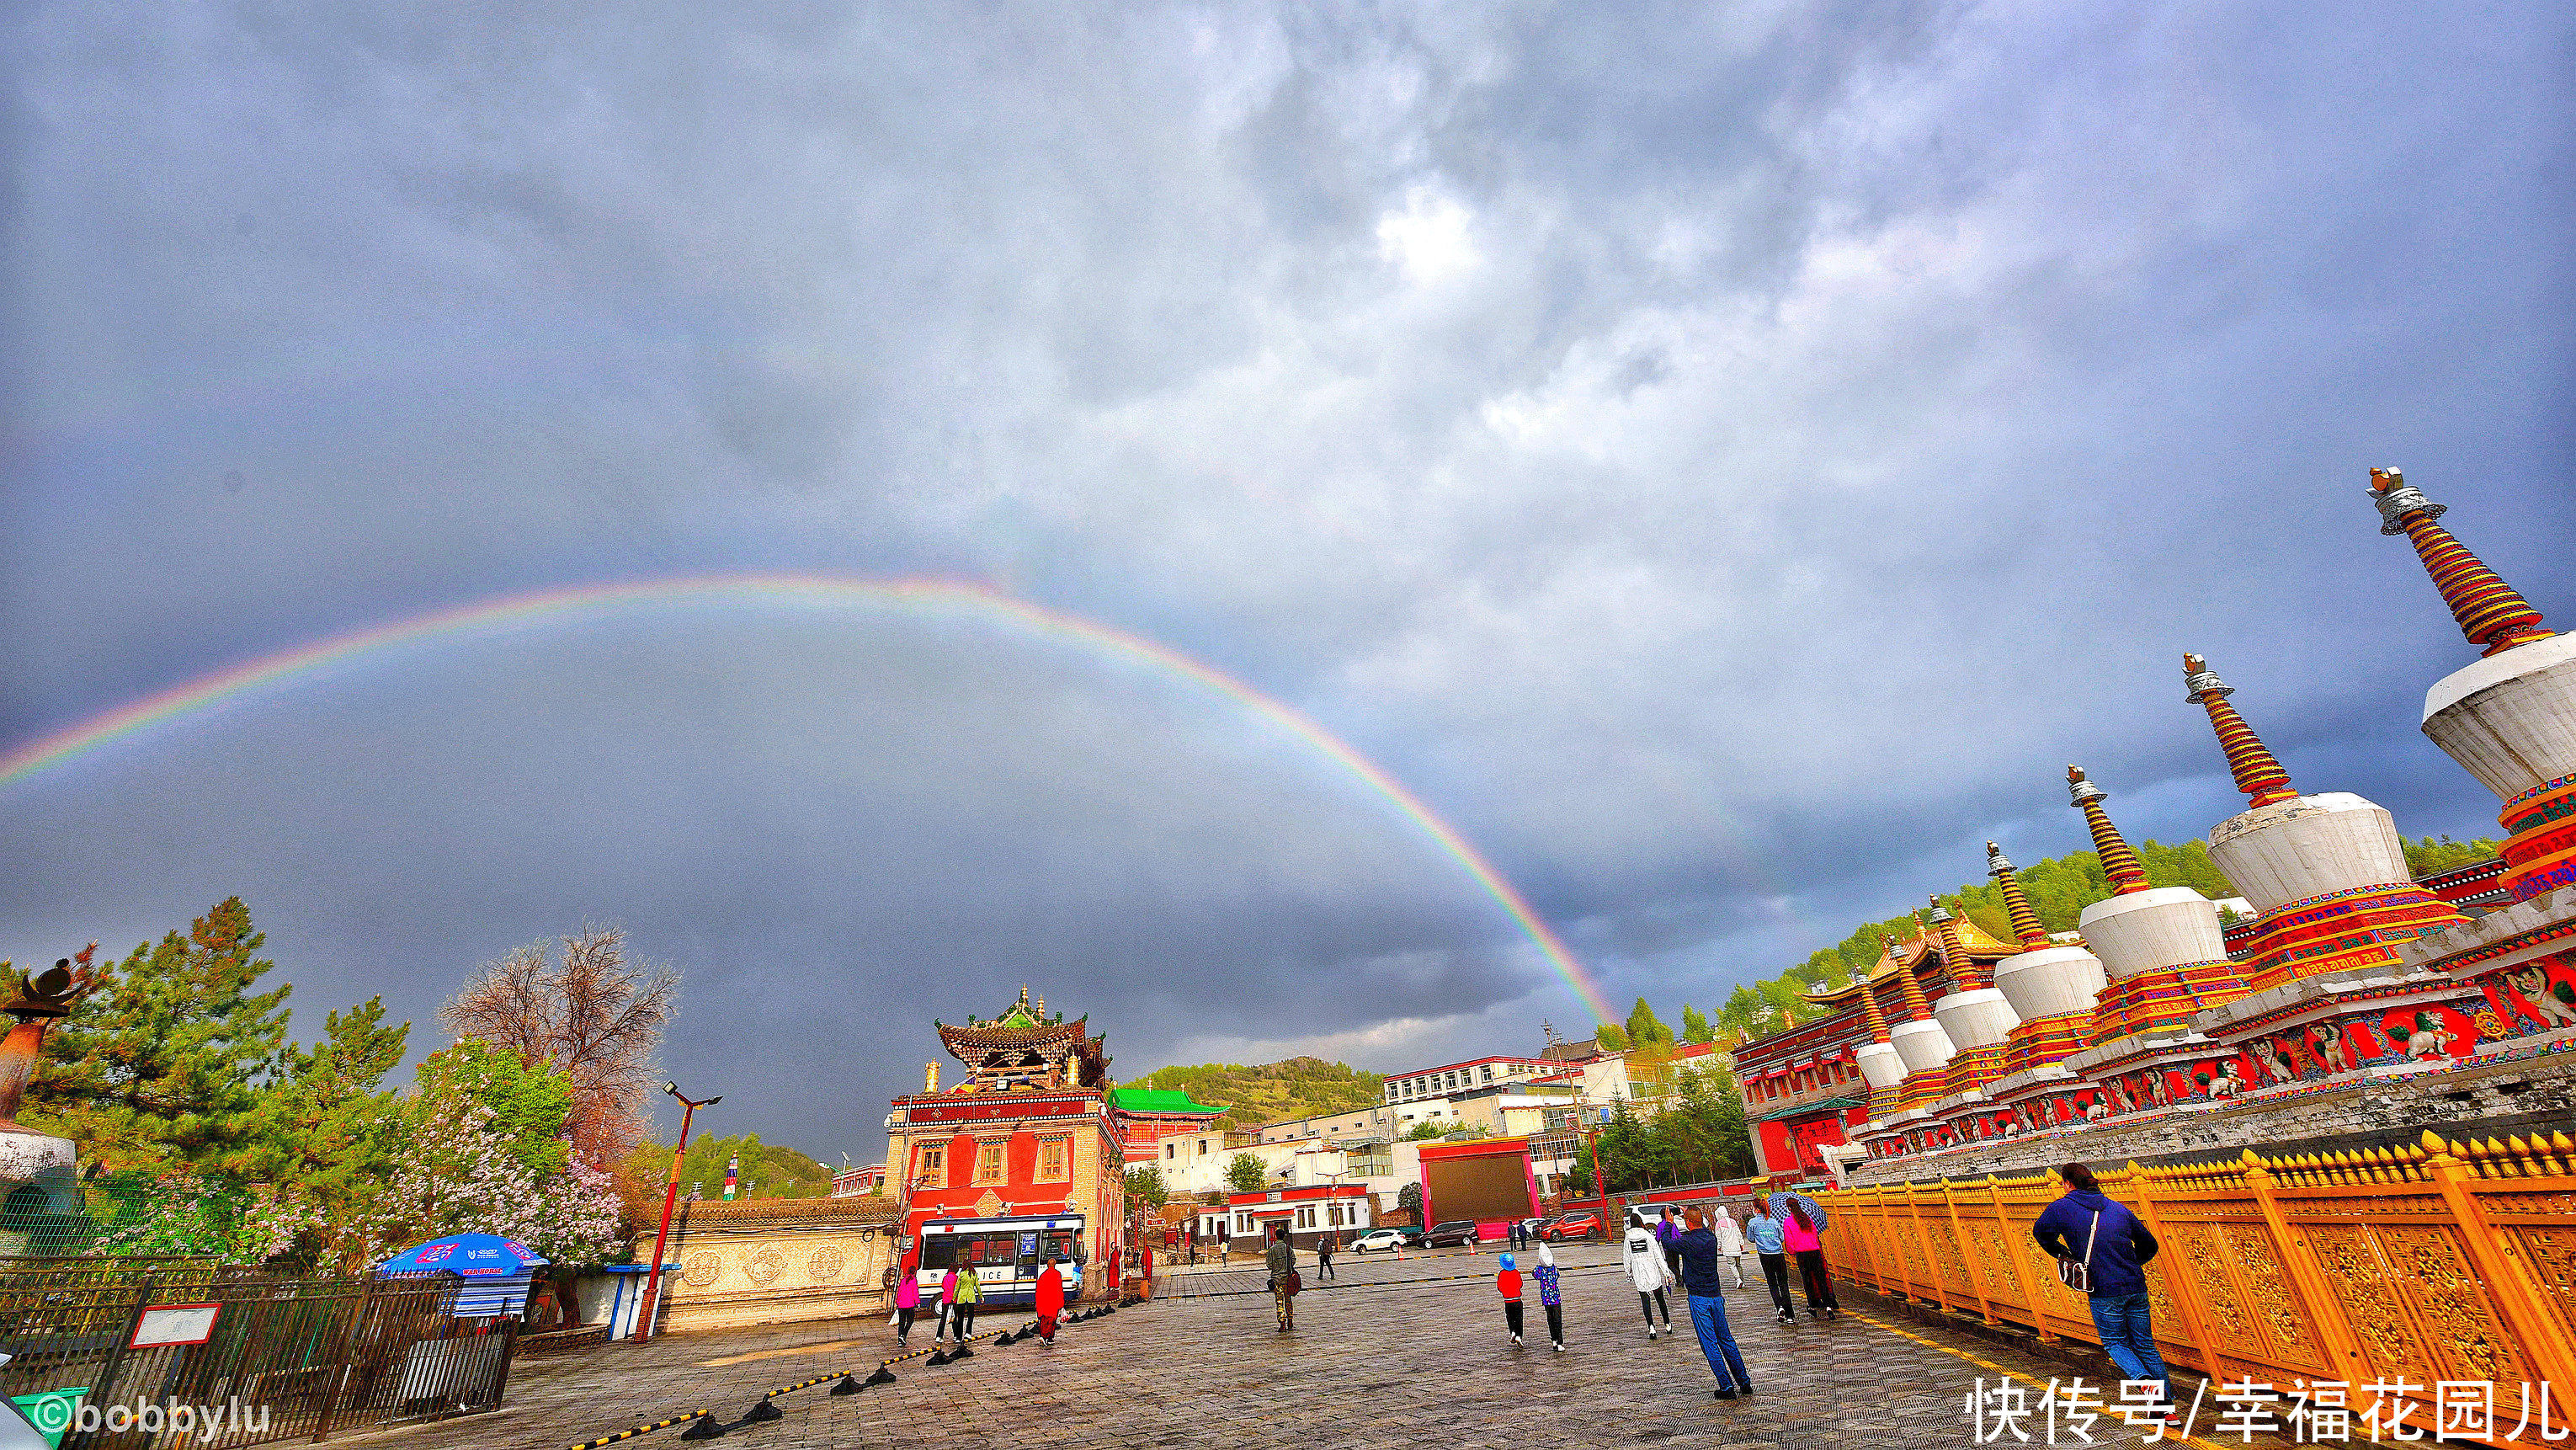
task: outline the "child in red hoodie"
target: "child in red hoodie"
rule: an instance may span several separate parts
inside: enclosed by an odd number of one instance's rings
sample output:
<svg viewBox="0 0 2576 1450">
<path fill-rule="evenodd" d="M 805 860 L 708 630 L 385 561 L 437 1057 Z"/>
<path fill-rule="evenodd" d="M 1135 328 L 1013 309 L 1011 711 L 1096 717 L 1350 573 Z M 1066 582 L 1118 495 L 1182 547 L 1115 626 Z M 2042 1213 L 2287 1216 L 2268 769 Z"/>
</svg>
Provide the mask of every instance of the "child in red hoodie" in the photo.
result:
<svg viewBox="0 0 2576 1450">
<path fill-rule="evenodd" d="M 1497 1288 L 1504 1301 L 1506 1323 L 1514 1348 L 1522 1347 L 1523 1313 L 1521 1275 L 1517 1269 L 1514 1255 L 1505 1253 L 1500 1256 L 1500 1271 L 1497 1277 Z"/>
</svg>

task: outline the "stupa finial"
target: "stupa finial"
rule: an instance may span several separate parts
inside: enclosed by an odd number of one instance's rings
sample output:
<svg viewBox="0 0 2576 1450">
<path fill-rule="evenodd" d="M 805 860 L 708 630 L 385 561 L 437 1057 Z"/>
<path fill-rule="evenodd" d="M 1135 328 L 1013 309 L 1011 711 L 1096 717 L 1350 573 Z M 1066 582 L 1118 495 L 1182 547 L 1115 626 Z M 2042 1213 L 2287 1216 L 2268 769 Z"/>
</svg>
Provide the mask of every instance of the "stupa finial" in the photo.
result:
<svg viewBox="0 0 2576 1450">
<path fill-rule="evenodd" d="M 2084 811 L 2096 853 L 2115 894 L 2132 894 L 2152 889 L 2140 861 L 2109 819 L 2101 804 L 2108 794 L 2089 780 L 2081 767 L 2070 765 L 2066 770 L 2073 805 Z"/>
<path fill-rule="evenodd" d="M 1882 937 L 1894 962 L 1902 999 L 1909 1021 L 1932 1021 L 1929 1002 L 1914 971 L 1904 962 L 1901 951 L 1892 937 Z"/>
<path fill-rule="evenodd" d="M 2370 496 L 2383 517 L 2382 534 L 2408 536 L 2424 566 L 2469 641 L 2489 655 L 2554 635 L 2543 626 L 2543 616 L 2436 521 L 2447 507 L 2429 500 L 2417 489 L 2405 483 L 2400 469 L 2370 469 Z"/>
<path fill-rule="evenodd" d="M 2297 798 L 2297 792 L 2286 771 L 2227 699 L 2234 691 L 2208 667 L 2204 657 L 2186 653 L 2183 660 L 2188 701 L 2202 704 L 2211 719 L 2238 789 L 2249 796 L 2255 809 Z"/>
<path fill-rule="evenodd" d="M 1878 1043 L 1889 1043 L 1892 1039 L 1888 1023 L 1875 995 L 1867 972 L 1854 974 L 1859 989 L 1860 1005 L 1871 1040 Z"/>
<path fill-rule="evenodd" d="M 1975 963 L 1960 941 L 1955 916 L 1945 907 L 1936 893 L 1930 896 L 1930 918 L 1936 934 L 1935 938 L 1954 990 L 1961 991 L 1978 990 L 1990 985 L 1979 966 Z"/>
<path fill-rule="evenodd" d="M 2018 880 L 2016 869 L 1996 842 L 1986 842 L 1990 865 L 1989 875 L 1998 882 L 2005 897 L 2008 914 L 2017 937 L 2025 951 L 2043 950 L 2050 944 L 2047 934 Z"/>
</svg>

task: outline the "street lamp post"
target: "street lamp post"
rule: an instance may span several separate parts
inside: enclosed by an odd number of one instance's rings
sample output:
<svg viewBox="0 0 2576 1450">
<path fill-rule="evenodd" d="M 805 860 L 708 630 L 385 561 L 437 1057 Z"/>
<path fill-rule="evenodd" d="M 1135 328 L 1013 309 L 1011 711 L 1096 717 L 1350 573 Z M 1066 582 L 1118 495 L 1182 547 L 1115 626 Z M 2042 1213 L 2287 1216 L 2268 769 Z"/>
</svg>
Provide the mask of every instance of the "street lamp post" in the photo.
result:
<svg viewBox="0 0 2576 1450">
<path fill-rule="evenodd" d="M 675 1083 L 666 1083 L 665 1091 L 684 1106 L 683 1122 L 666 1187 L 666 1193 L 647 1281 L 640 1303 L 637 1327 L 633 1339 L 642 1343 L 651 1337 L 658 1299 L 658 1286 L 676 1198 L 682 1159 L 687 1145 L 694 1109 L 699 1106 L 713 1106 L 721 1101 L 721 1095 L 702 1100 L 689 1100 L 679 1093 Z"/>
</svg>

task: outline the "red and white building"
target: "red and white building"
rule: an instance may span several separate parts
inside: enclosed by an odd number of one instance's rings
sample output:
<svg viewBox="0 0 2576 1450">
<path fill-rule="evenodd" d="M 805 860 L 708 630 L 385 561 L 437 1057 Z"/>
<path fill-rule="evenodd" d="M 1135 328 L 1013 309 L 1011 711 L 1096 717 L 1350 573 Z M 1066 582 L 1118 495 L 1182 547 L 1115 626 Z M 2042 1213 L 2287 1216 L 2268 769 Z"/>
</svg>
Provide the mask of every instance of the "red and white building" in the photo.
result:
<svg viewBox="0 0 2576 1450">
<path fill-rule="evenodd" d="M 1309 1249 L 1328 1235 L 1345 1241 L 1370 1229 L 1375 1223 L 1371 1193 L 1360 1185 L 1315 1185 L 1230 1194 L 1227 1202 L 1231 1240 L 1241 1247 L 1257 1249 L 1282 1223 L 1289 1228 L 1293 1245 Z"/>
</svg>

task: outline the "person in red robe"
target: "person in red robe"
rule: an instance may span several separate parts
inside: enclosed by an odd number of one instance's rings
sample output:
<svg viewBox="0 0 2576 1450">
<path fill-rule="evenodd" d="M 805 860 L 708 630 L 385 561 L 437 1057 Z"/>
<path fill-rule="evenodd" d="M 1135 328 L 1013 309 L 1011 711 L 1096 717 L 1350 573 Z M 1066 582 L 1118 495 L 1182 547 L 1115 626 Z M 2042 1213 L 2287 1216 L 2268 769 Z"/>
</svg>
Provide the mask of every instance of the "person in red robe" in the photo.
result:
<svg viewBox="0 0 2576 1450">
<path fill-rule="evenodd" d="M 1045 1262 L 1037 1281 L 1034 1306 L 1038 1319 L 1039 1334 L 1043 1344 L 1052 1345 L 1064 1303 L 1064 1288 L 1063 1279 L 1053 1260 Z"/>
</svg>

